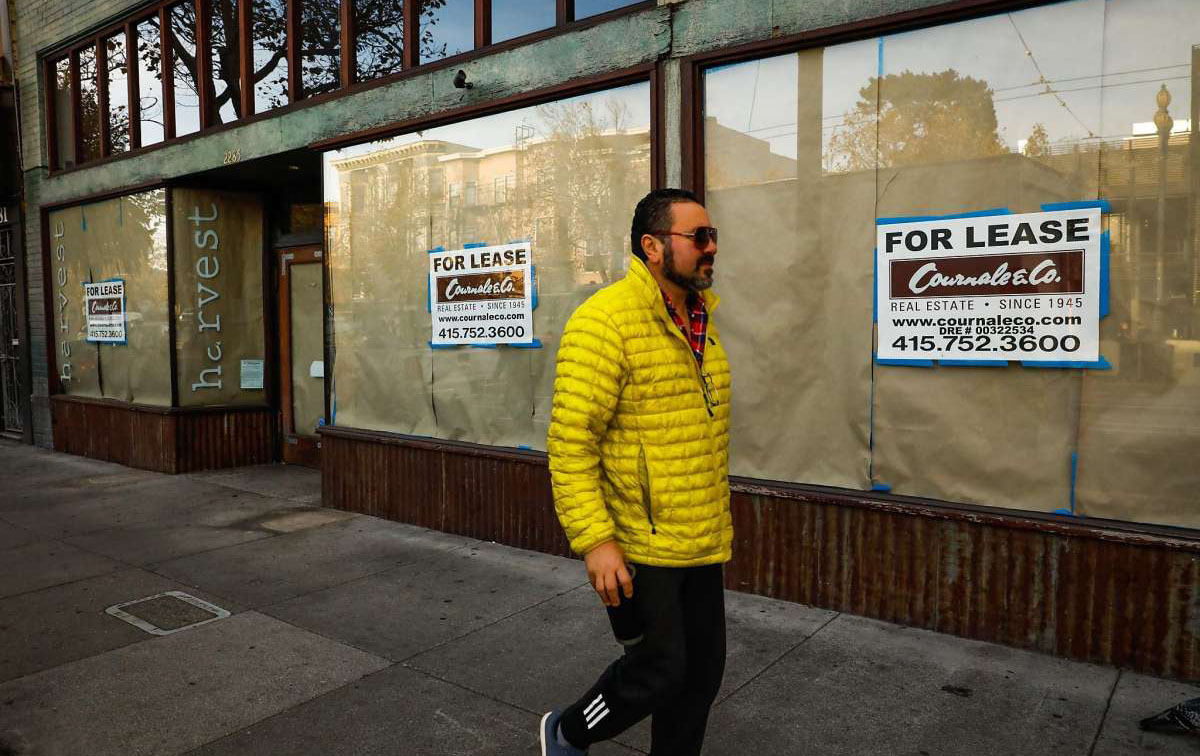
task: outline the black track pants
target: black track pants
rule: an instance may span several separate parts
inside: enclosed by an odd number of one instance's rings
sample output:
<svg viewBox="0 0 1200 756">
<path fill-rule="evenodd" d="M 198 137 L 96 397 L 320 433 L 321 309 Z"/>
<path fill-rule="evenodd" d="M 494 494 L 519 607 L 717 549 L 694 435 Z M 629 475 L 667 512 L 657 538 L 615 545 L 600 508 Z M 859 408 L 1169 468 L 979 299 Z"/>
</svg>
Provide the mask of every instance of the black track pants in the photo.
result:
<svg viewBox="0 0 1200 756">
<path fill-rule="evenodd" d="M 596 684 L 583 697 L 563 711 L 561 725 L 565 738 L 580 749 L 615 736 L 652 714 L 652 756 L 697 756 L 700 752 L 709 712 L 723 678 L 726 646 L 722 565 L 671 568 L 636 565 L 633 601 L 644 627 L 644 639 L 606 669 Z"/>
</svg>

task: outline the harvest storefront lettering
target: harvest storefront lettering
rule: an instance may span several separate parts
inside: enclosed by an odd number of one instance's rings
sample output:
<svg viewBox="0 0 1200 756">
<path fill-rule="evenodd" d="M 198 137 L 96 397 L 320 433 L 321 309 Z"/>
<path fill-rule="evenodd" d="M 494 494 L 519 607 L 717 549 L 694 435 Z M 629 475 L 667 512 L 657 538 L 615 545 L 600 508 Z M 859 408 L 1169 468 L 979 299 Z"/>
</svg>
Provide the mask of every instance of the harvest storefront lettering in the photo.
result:
<svg viewBox="0 0 1200 756">
<path fill-rule="evenodd" d="M 67 295 L 67 273 L 65 245 L 60 241 L 65 235 L 65 227 L 63 221 L 55 221 L 53 235 L 55 239 L 54 259 L 57 313 L 57 325 L 59 332 L 60 354 L 59 377 L 60 382 L 65 383 L 72 381 L 71 345 L 68 336 L 70 332 L 69 307 L 70 301 Z"/>
<path fill-rule="evenodd" d="M 199 206 L 194 206 L 192 213 L 188 218 L 194 225 L 193 241 L 197 255 L 193 266 L 198 279 L 196 286 L 196 320 L 198 333 L 213 332 L 218 336 L 221 332 L 221 315 L 214 306 L 221 295 L 216 287 L 220 269 L 220 260 L 214 252 L 219 249 L 220 241 L 217 231 L 213 228 L 206 228 L 201 225 L 215 223 L 220 215 L 216 202 L 211 204 L 211 215 L 202 215 Z M 197 380 L 191 384 L 191 391 L 212 388 L 219 389 L 223 388 L 222 341 L 218 338 L 210 340 L 205 352 L 210 366 L 201 368 Z"/>
</svg>

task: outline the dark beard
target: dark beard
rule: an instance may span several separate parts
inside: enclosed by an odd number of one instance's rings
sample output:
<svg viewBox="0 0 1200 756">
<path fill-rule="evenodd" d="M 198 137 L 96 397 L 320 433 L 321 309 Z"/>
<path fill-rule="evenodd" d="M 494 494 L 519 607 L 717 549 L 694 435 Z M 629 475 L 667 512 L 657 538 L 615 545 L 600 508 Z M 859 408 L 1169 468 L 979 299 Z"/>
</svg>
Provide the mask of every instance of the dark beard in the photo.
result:
<svg viewBox="0 0 1200 756">
<path fill-rule="evenodd" d="M 672 237 L 668 237 L 664 246 L 663 263 L 662 269 L 664 277 L 689 292 L 699 292 L 711 288 L 713 280 L 700 273 L 698 269 L 699 265 L 706 263 L 711 265 L 713 261 L 711 256 L 703 255 L 697 261 L 697 269 L 691 276 L 685 275 L 675 268 L 672 244 Z"/>
</svg>

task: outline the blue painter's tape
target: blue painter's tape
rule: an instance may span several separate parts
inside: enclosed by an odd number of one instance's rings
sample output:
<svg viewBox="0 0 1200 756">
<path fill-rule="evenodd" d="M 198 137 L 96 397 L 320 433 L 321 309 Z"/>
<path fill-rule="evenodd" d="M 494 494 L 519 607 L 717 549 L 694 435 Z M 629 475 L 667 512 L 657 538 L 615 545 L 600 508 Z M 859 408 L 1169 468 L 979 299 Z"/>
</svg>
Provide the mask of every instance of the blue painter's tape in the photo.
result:
<svg viewBox="0 0 1200 756">
<path fill-rule="evenodd" d="M 1007 208 L 995 208 L 986 210 L 963 213 L 944 215 L 893 217 L 876 218 L 876 225 L 882 225 L 942 220 L 949 220 L 1004 215 L 1008 215 L 1012 212 Z"/>
<path fill-rule="evenodd" d="M 507 346 L 524 349 L 538 349 L 542 348 L 542 343 L 537 338 L 529 342 L 507 344 Z"/>
<path fill-rule="evenodd" d="M 880 248 L 874 247 L 875 263 L 872 269 L 875 273 L 875 280 L 871 282 L 871 323 L 876 323 L 880 322 Z"/>
<path fill-rule="evenodd" d="M 731 63 L 727 64 L 719 65 L 704 68 L 704 73 L 709 74 L 714 73 L 740 65 L 742 63 Z"/>
<path fill-rule="evenodd" d="M 1099 306 L 1099 318 L 1103 319 L 1110 313 L 1110 247 L 1111 243 L 1109 231 L 1104 231 L 1101 236 L 1100 257 Z"/>
<path fill-rule="evenodd" d="M 877 75 L 881 80 L 884 75 L 884 37 L 880 36 L 878 39 L 877 52 Z M 876 87 L 882 86 L 881 82 L 877 82 Z"/>
<path fill-rule="evenodd" d="M 536 310 L 539 302 L 536 274 L 536 266 L 531 265 L 530 268 L 531 304 L 531 310 Z"/>
<path fill-rule="evenodd" d="M 1076 515 L 1069 509 L 1065 508 L 1059 508 L 1061 509 L 1056 509 L 1051 512 L 1053 514 L 1065 516 L 1070 516 L 1072 517 Z"/>
<path fill-rule="evenodd" d="M 495 343 L 477 343 L 469 345 L 474 348 L 489 349 L 495 349 L 499 347 L 499 345 Z"/>
<path fill-rule="evenodd" d="M 890 492 L 892 488 L 890 484 L 882 483 L 875 483 L 871 486 L 873 491 L 884 492 Z"/>
<path fill-rule="evenodd" d="M 528 445 L 518 445 L 518 447 L 517 448 L 522 450 L 533 451 L 532 447 Z"/>
<path fill-rule="evenodd" d="M 925 359 L 888 359 L 880 358 L 876 355 L 873 356 L 877 364 L 888 366 L 928 367 L 933 367 L 935 363 L 931 360 Z"/>
<path fill-rule="evenodd" d="M 1107 200 L 1101 199 L 1096 200 L 1090 200 L 1042 204 L 1040 208 L 1044 211 L 1059 211 L 1098 208 L 1104 213 L 1109 213 L 1111 209 L 1110 204 Z"/>
<path fill-rule="evenodd" d="M 426 300 L 427 312 L 432 313 L 432 295 L 427 276 L 426 283 L 426 291 L 427 295 Z M 444 246 L 437 246 L 437 247 L 427 250 L 427 254 L 432 254 L 446 251 Z"/>
<path fill-rule="evenodd" d="M 955 360 L 957 359 L 947 360 L 943 359 L 938 361 L 938 365 L 956 367 L 1007 367 L 1010 363 L 1005 360 Z"/>
<path fill-rule="evenodd" d="M 1022 361 L 1022 366 L 1036 368 L 1052 368 L 1108 370 L 1113 366 L 1102 355 L 1098 360 L 1094 361 Z"/>
<path fill-rule="evenodd" d="M 487 242 L 476 242 L 474 243 L 468 243 L 463 245 L 463 249 L 479 248 L 488 246 Z"/>
<path fill-rule="evenodd" d="M 451 349 L 456 348 L 460 345 L 450 344 L 435 344 L 431 341 L 427 342 L 432 349 Z"/>
<path fill-rule="evenodd" d="M 878 252 L 877 247 L 873 249 L 873 299 L 872 320 L 873 324 L 878 322 L 877 314 L 878 310 Z"/>
</svg>

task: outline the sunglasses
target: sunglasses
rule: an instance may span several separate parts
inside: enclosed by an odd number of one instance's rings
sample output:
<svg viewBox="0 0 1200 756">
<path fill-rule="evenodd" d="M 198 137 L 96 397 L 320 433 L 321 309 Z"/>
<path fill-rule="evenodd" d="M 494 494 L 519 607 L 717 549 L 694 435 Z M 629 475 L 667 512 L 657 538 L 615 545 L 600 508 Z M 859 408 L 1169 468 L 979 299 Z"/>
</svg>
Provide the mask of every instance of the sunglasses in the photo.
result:
<svg viewBox="0 0 1200 756">
<path fill-rule="evenodd" d="M 649 232 L 653 235 L 660 236 L 681 236 L 691 238 L 698 249 L 704 249 L 708 246 L 709 242 L 717 242 L 718 234 L 718 229 L 714 227 L 705 227 L 701 226 L 696 228 L 694 232 L 690 233 L 667 231 Z"/>
</svg>

